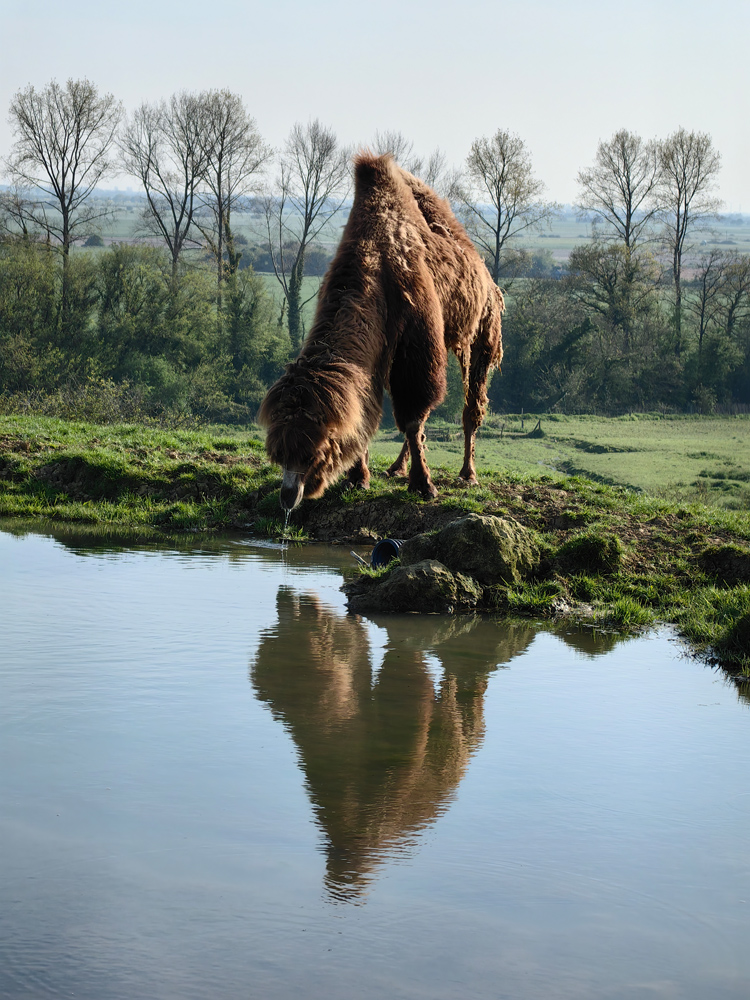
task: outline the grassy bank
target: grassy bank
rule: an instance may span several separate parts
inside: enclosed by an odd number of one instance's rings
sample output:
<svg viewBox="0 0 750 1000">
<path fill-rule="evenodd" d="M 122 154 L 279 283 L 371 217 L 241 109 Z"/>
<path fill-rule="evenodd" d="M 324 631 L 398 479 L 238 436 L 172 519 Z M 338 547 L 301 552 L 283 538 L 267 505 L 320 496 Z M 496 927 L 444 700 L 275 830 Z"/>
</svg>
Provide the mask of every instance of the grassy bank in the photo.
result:
<svg viewBox="0 0 750 1000">
<path fill-rule="evenodd" d="M 567 616 L 602 629 L 638 629 L 660 620 L 674 624 L 695 649 L 735 672 L 750 673 L 750 512 L 694 502 L 686 504 L 623 487 L 542 469 L 539 465 L 509 461 L 508 446 L 526 447 L 547 440 L 513 438 L 507 426 L 495 440 L 507 470 L 481 468 L 482 485 L 475 489 L 456 483 L 457 461 L 449 452 L 450 467 L 442 467 L 436 441 L 431 444 L 430 459 L 440 498 L 429 503 L 416 499 L 382 473 L 399 444 L 384 437 L 376 444 L 371 491 L 346 493 L 336 485 L 320 501 L 304 502 L 292 519 L 291 535 L 366 544 L 384 536 L 405 538 L 440 526 L 468 511 L 510 516 L 537 532 L 549 557 L 544 576 L 506 591 L 498 611 L 540 617 Z M 38 518 L 155 532 L 196 531 L 236 528 L 265 537 L 279 532 L 278 471 L 266 463 L 259 433 L 218 427 L 194 431 L 173 431 L 133 425 L 103 426 L 45 418 L 0 417 L 0 517 Z M 589 437 L 575 438 L 576 423 L 568 423 L 568 438 L 592 443 L 592 425 L 578 425 Z M 631 454 L 579 449 L 583 455 Z M 734 444 L 732 460 L 742 452 Z"/>
<path fill-rule="evenodd" d="M 632 414 L 615 418 L 587 416 L 517 415 L 489 417 L 480 431 L 477 444 L 478 467 L 491 471 L 534 471 L 580 475 L 608 484 L 625 486 L 668 499 L 746 511 L 750 510 L 750 415 L 730 416 L 683 416 L 652 414 Z M 431 462 L 453 466 L 460 463 L 463 441 L 459 426 L 429 426 Z M 395 455 L 398 448 L 383 435 L 373 445 L 374 454 Z M 539 436 L 528 436 L 539 420 L 541 424 Z"/>
</svg>

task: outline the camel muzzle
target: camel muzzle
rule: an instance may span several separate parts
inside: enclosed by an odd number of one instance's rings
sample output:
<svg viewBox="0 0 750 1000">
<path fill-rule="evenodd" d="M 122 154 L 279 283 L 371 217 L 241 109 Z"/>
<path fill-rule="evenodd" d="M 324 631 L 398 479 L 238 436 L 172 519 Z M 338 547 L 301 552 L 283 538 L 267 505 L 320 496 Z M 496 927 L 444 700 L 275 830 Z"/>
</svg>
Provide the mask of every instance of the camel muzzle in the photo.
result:
<svg viewBox="0 0 750 1000">
<path fill-rule="evenodd" d="M 280 493 L 280 499 L 281 507 L 285 510 L 290 511 L 297 507 L 301 501 L 304 493 L 304 475 L 284 468 Z"/>
</svg>

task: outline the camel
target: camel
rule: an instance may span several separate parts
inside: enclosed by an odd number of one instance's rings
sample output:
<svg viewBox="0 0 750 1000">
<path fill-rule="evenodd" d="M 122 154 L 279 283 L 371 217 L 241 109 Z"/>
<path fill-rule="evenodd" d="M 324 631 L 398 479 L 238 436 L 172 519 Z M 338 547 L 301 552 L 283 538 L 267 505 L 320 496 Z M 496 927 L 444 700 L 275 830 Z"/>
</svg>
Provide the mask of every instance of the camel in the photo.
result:
<svg viewBox="0 0 750 1000">
<path fill-rule="evenodd" d="M 388 471 L 393 476 L 405 475 L 410 456 L 408 488 L 426 499 L 438 496 L 425 459 L 425 421 L 446 394 L 447 350 L 453 350 L 461 367 L 465 396 L 463 419 L 465 447 L 460 479 L 476 485 L 475 436 L 486 411 L 488 374 L 502 359 L 501 317 L 504 299 L 470 240 L 445 201 L 420 180 L 398 167 L 391 157 L 362 153 L 355 158 L 355 196 L 341 242 L 324 280 L 312 327 L 298 357 L 266 394 L 257 419 L 267 428 L 266 449 L 271 460 L 282 467 L 281 505 L 291 511 L 304 497 L 317 498 L 344 471 L 350 487 L 369 487 L 368 444 L 380 424 L 384 390 L 390 392 L 396 424 L 405 436 L 404 448 Z"/>
</svg>

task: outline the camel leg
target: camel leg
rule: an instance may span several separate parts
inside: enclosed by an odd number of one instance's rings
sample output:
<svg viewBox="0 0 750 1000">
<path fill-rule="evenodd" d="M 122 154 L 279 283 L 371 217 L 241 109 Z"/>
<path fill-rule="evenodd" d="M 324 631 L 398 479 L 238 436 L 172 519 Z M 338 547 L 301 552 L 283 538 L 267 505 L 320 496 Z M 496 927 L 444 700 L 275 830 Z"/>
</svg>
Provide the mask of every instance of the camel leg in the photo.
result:
<svg viewBox="0 0 750 1000">
<path fill-rule="evenodd" d="M 409 474 L 408 491 L 420 494 L 424 499 L 431 499 L 438 496 L 438 492 L 432 481 L 430 471 L 426 462 L 424 425 L 428 415 L 426 413 L 423 418 L 412 421 L 405 428 L 406 438 L 411 456 L 411 462 Z"/>
<path fill-rule="evenodd" d="M 407 448 L 410 455 L 410 465 L 408 489 L 427 499 L 438 496 L 426 463 L 424 425 L 430 413 L 445 398 L 447 360 L 441 308 L 430 276 L 427 272 L 415 278 L 416 288 L 406 308 L 404 324 L 392 362 L 388 382 L 396 423 L 407 439 L 397 464 L 405 463 Z"/>
<path fill-rule="evenodd" d="M 485 415 L 488 398 L 486 389 L 489 371 L 493 360 L 494 352 L 485 342 L 479 341 L 474 346 L 469 364 L 468 383 L 462 421 L 464 430 L 464 462 L 458 477 L 471 485 L 478 485 L 475 464 L 475 441 L 476 433 Z"/>
<path fill-rule="evenodd" d="M 354 488 L 369 489 L 370 479 L 370 474 L 368 465 L 369 455 L 369 450 L 365 451 L 346 473 L 345 488 Z"/>
<path fill-rule="evenodd" d="M 424 374 L 418 378 L 419 369 L 413 370 L 406 359 L 396 357 L 390 374 L 390 389 L 395 419 L 398 427 L 405 435 L 406 440 L 396 464 L 397 468 L 406 464 L 406 456 L 410 455 L 410 461 L 408 489 L 427 499 L 436 497 L 438 493 L 434 485 L 426 462 L 424 425 L 432 409 L 445 397 L 445 376 L 444 347 L 440 344 L 443 351 L 443 363 L 423 367 Z"/>
<path fill-rule="evenodd" d="M 408 441 L 405 440 L 399 455 L 392 465 L 387 470 L 386 475 L 390 477 L 406 477 L 408 470 L 409 446 Z"/>
</svg>

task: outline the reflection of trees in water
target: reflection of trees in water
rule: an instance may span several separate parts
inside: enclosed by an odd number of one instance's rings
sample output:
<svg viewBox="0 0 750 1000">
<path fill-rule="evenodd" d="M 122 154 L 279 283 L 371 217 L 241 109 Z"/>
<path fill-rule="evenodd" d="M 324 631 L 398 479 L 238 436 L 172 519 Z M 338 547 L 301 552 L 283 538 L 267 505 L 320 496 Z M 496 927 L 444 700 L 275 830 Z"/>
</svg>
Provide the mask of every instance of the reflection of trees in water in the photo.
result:
<svg viewBox="0 0 750 1000">
<path fill-rule="evenodd" d="M 500 627 L 476 618 L 447 620 L 431 616 L 388 617 L 377 621 L 389 635 L 381 667 L 375 674 L 366 627 L 358 618 L 335 611 L 310 594 L 282 586 L 277 597 L 278 625 L 264 633 L 251 669 L 251 679 L 258 696 L 270 705 L 273 715 L 287 727 L 297 746 L 310 797 L 327 842 L 327 888 L 334 899 L 355 899 L 365 890 L 374 867 L 386 852 L 405 849 L 420 829 L 434 820 L 445 809 L 484 733 L 483 698 L 490 672 L 528 647 L 536 630 L 523 627 Z M 441 661 L 444 670 L 437 685 L 431 677 L 429 661 L 433 655 Z"/>
</svg>

